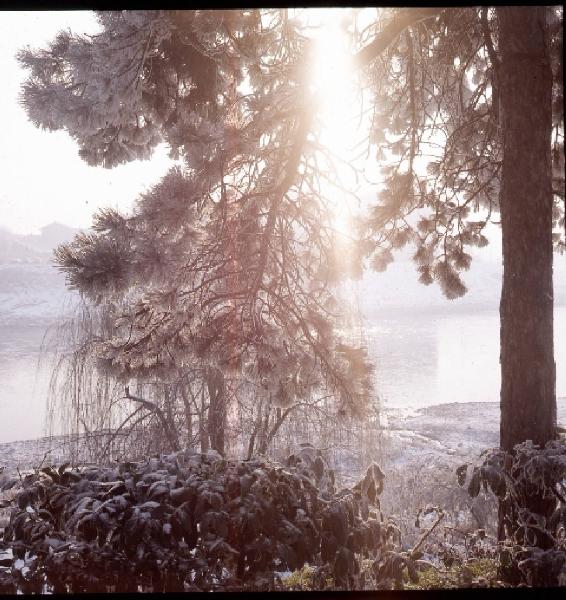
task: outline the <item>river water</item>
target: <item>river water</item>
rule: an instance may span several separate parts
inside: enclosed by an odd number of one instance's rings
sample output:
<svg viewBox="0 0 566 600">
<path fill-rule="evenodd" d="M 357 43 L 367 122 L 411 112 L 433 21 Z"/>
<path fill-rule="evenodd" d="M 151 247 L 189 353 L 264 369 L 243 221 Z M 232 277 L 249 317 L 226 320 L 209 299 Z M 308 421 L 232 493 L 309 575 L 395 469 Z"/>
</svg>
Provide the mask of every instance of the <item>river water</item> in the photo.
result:
<svg viewBox="0 0 566 600">
<path fill-rule="evenodd" d="M 371 357 L 376 366 L 376 387 L 386 407 L 415 409 L 431 405 L 455 402 L 498 402 L 500 382 L 499 349 L 499 315 L 496 309 L 448 314 L 424 313 L 417 315 L 385 316 L 367 324 L 366 335 Z M 557 306 L 555 310 L 555 356 L 557 379 L 557 397 L 566 397 L 566 306 Z"/>
<path fill-rule="evenodd" d="M 0 325 L 0 442 L 9 442 L 24 439 L 30 439 L 42 436 L 44 432 L 46 398 L 49 384 L 50 370 L 45 363 L 40 363 L 40 347 L 46 330 L 46 326 L 9 324 L 11 325 Z"/>
<path fill-rule="evenodd" d="M 365 321 L 364 334 L 372 360 L 375 364 L 375 386 L 384 406 L 411 410 L 426 406 L 456 402 L 493 402 L 499 400 L 499 319 L 497 309 L 451 312 L 443 311 L 405 311 L 401 313 L 373 315 Z M 0 443 L 38 437 L 44 434 L 45 408 L 50 372 L 49 364 L 44 361 L 38 366 L 39 350 L 45 330 L 41 325 L 0 325 Z M 566 398 L 566 306 L 557 306 L 555 310 L 555 353 L 557 369 L 557 396 Z"/>
</svg>

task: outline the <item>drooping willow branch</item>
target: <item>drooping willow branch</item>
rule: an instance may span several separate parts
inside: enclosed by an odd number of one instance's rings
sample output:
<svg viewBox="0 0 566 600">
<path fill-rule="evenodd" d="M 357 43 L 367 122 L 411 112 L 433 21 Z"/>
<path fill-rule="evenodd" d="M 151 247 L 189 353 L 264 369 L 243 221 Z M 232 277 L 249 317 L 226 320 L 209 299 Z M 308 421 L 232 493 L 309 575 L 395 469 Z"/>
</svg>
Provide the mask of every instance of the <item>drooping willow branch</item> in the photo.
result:
<svg viewBox="0 0 566 600">
<path fill-rule="evenodd" d="M 178 449 L 179 443 L 176 432 L 167 418 L 165 414 L 159 406 L 152 402 L 136 396 L 130 395 L 129 386 L 125 385 L 125 398 L 137 402 L 155 414 L 161 423 L 168 439 L 173 449 Z"/>
</svg>

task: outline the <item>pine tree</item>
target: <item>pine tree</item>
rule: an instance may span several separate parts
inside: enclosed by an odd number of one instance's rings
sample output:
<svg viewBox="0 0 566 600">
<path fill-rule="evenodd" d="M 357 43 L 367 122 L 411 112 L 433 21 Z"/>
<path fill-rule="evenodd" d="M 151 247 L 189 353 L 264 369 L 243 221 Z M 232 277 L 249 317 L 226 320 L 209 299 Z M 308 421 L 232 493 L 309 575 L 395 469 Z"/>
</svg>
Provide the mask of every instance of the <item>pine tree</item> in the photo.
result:
<svg viewBox="0 0 566 600">
<path fill-rule="evenodd" d="M 564 252 L 564 212 L 562 70 L 562 10 L 554 8 L 469 8 L 437 10 L 435 15 L 407 29 L 367 73 L 376 92 L 373 137 L 384 156 L 388 153 L 386 186 L 370 218 L 361 225 L 364 233 L 376 242 L 371 261 L 377 270 L 383 270 L 392 259 L 394 250 L 412 242 L 420 281 L 427 285 L 437 281 L 447 298 L 457 298 L 467 291 L 460 274 L 471 266 L 470 246 L 484 246 L 489 242 L 482 232 L 495 215 L 501 215 L 504 272 L 501 305 L 501 445 L 508 450 L 527 439 L 542 445 L 556 436 L 556 412 L 553 343 L 552 248 Z"/>
<path fill-rule="evenodd" d="M 200 372 L 209 394 L 208 422 L 211 447 L 223 453 L 227 405 L 225 394 L 227 374 L 253 380 L 274 403 L 285 408 L 324 387 L 335 391 L 341 409 L 362 413 L 370 393 L 369 365 L 363 352 L 337 338 L 333 330 L 338 307 L 328 274 L 336 273 L 332 213 L 317 197 L 318 182 L 314 162 L 301 154 L 313 115 L 311 94 L 306 91 L 304 65 L 309 49 L 283 11 L 268 12 L 260 31 L 256 12 L 221 13 L 185 12 L 101 14 L 102 33 L 89 41 L 62 33 L 47 53 L 22 52 L 20 58 L 32 71 L 24 88 L 23 99 L 33 120 L 47 128 L 65 127 L 81 144 L 81 155 L 90 162 L 108 167 L 149 153 L 158 132 L 185 164 L 169 172 L 158 185 L 141 197 L 130 217 L 106 209 L 96 216 L 92 234 L 81 235 L 57 252 L 57 260 L 68 275 L 69 284 L 93 302 L 115 303 L 116 334 L 98 345 L 99 366 L 118 378 L 177 377 L 187 370 Z M 235 91 L 246 73 L 254 92 L 243 96 Z M 210 95 L 210 56 L 214 61 L 215 94 Z M 124 73 L 124 80 L 116 77 L 109 93 L 105 84 L 113 72 Z M 57 113 L 45 110 L 47 96 Z M 136 84 L 130 82 L 132 73 L 140 73 Z M 274 41 L 274 30 L 287 33 Z M 154 100 L 168 95 L 169 103 Z M 193 49 L 185 56 L 187 43 Z M 153 132 L 142 137 L 140 130 Z"/>
<path fill-rule="evenodd" d="M 307 83 L 310 47 L 299 20 L 290 18 L 287 10 L 241 11 L 166 11 L 99 14 L 103 32 L 89 39 L 62 32 L 47 51 L 23 51 L 19 58 L 31 72 L 22 97 L 31 119 L 42 127 L 67 130 L 79 143 L 82 156 L 92 164 L 110 166 L 147 155 L 161 139 L 184 161 L 185 169 L 169 175 L 142 203 L 132 218 L 102 215 L 96 236 L 79 240 L 58 257 L 74 283 L 86 293 L 130 290 L 133 283 L 161 277 L 170 284 L 144 293 L 132 303 L 131 327 L 141 325 L 136 343 L 148 359 L 144 326 L 149 326 L 159 344 L 182 337 L 173 311 L 163 308 L 170 298 L 192 325 L 190 347 L 215 353 L 215 364 L 253 364 L 259 375 L 271 368 L 273 356 L 284 357 L 290 344 L 297 362 L 314 358 L 348 405 L 356 404 L 346 382 L 347 360 L 339 368 L 329 329 L 333 307 L 328 285 L 336 272 L 328 210 L 320 191 L 313 146 L 318 130 L 316 94 Z M 375 37 L 360 49 L 355 60 L 375 96 L 372 138 L 388 170 L 385 189 L 361 229 L 360 256 L 368 254 L 377 270 L 386 269 L 395 249 L 413 243 L 421 282 L 438 282 L 447 298 L 457 298 L 467 291 L 459 273 L 470 267 L 469 247 L 488 244 L 483 229 L 499 212 L 503 230 L 504 287 L 501 306 L 502 330 L 501 444 L 507 449 L 528 438 L 542 445 L 554 436 L 556 421 L 552 327 L 552 245 L 563 250 L 564 211 L 562 73 L 562 10 L 558 8 L 380 9 L 368 29 Z M 105 345 L 106 356 L 116 365 L 137 351 L 118 342 Z M 237 359 L 226 355 L 228 336 L 242 341 Z M 287 385 L 270 391 L 285 396 Z M 520 102 L 515 104 L 516 85 L 521 89 Z M 195 317 L 189 307 L 202 306 Z"/>
</svg>

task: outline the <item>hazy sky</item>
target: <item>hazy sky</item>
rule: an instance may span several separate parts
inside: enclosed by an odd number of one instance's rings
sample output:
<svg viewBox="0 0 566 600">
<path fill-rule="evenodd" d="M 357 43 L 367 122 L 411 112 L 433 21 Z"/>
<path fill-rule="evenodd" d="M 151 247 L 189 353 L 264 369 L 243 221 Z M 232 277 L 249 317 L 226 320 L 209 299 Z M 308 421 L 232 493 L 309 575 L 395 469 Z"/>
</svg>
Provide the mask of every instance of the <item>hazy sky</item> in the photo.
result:
<svg viewBox="0 0 566 600">
<path fill-rule="evenodd" d="M 84 11 L 55 11 L 9 12 L 1 11 L 0 16 L 0 112 L 2 119 L 0 138 L 0 227 L 6 227 L 15 233 L 36 233 L 39 227 L 55 221 L 78 227 L 90 226 L 92 213 L 102 206 L 112 206 L 127 209 L 138 194 L 161 178 L 171 163 L 164 149 L 157 150 L 151 161 L 130 163 L 110 170 L 97 167 L 90 167 L 78 157 L 78 147 L 65 132 L 48 132 L 35 128 L 28 120 L 18 101 L 19 88 L 26 75 L 15 59 L 15 53 L 24 46 L 42 47 L 52 40 L 59 30 L 68 28 L 79 33 L 94 33 L 98 27 L 92 13 Z"/>
<path fill-rule="evenodd" d="M 110 169 L 89 166 L 80 159 L 76 143 L 64 131 L 50 132 L 39 130 L 30 123 L 18 99 L 21 84 L 27 72 L 20 68 L 15 58 L 16 52 L 24 46 L 45 47 L 54 37 L 59 30 L 68 28 L 78 33 L 94 33 L 99 28 L 92 13 L 87 11 L 47 11 L 17 12 L 1 11 L 0 16 L 0 80 L 2 87 L 0 94 L 0 113 L 3 117 L 0 138 L 0 226 L 17 233 L 36 233 L 39 228 L 54 221 L 77 227 L 89 227 L 93 213 L 101 207 L 111 206 L 126 210 L 131 206 L 137 195 L 158 181 L 172 163 L 163 147 L 157 149 L 150 161 L 138 161 Z M 482 257 L 500 262 L 501 256 L 499 227 L 491 227 L 489 235 L 492 244 L 481 250 Z M 566 260 L 564 256 L 555 259 L 555 265 L 564 269 Z"/>
</svg>

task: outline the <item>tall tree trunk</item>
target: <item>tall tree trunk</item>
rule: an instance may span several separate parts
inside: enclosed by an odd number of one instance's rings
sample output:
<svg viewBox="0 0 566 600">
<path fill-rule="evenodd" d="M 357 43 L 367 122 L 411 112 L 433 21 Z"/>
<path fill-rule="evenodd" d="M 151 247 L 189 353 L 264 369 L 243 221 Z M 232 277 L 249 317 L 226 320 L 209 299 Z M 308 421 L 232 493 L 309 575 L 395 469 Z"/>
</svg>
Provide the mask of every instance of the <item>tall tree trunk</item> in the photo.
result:
<svg viewBox="0 0 566 600">
<path fill-rule="evenodd" d="M 269 436 L 269 424 L 271 413 L 272 407 L 268 404 L 265 409 L 265 412 L 261 423 L 259 444 L 258 449 L 258 454 L 262 456 L 266 455 L 270 441 Z"/>
<path fill-rule="evenodd" d="M 218 452 L 223 456 L 225 452 L 225 429 L 227 413 L 226 408 L 226 393 L 223 373 L 218 369 L 212 368 L 208 370 L 206 377 L 209 398 L 208 421 L 208 433 L 210 441 L 210 447 Z"/>
<path fill-rule="evenodd" d="M 504 149 L 500 201 L 503 247 L 503 283 L 500 307 L 501 327 L 501 411 L 500 442 L 503 449 L 511 451 L 516 444 L 529 440 L 542 445 L 556 436 L 555 368 L 553 346 L 552 217 L 551 160 L 551 107 L 552 77 L 546 35 L 546 7 L 527 7 L 498 7 L 500 62 L 500 100 Z"/>
<path fill-rule="evenodd" d="M 500 446 L 511 453 L 516 444 L 529 440 L 541 446 L 556 436 L 555 367 L 553 345 L 552 203 L 551 160 L 552 75 L 546 38 L 545 7 L 498 7 L 500 61 L 499 66 L 499 94 L 503 140 L 503 162 L 500 201 L 503 247 L 503 283 L 500 307 L 501 381 L 501 405 Z M 518 509 L 524 508 L 547 517 L 556 505 L 554 499 L 546 500 L 532 490 L 525 489 L 525 506 L 515 506 L 511 501 L 501 501 L 499 509 L 499 538 L 505 537 L 505 522 L 514 530 L 517 526 Z M 512 584 L 518 584 L 522 577 L 516 563 L 500 569 L 500 577 Z"/>
<path fill-rule="evenodd" d="M 261 428 L 262 423 L 263 405 L 263 400 L 260 400 L 258 407 L 257 417 L 255 421 L 253 429 L 250 435 L 246 457 L 246 460 L 250 460 L 253 456 L 255 448 L 255 444 L 257 436 Z"/>
</svg>

